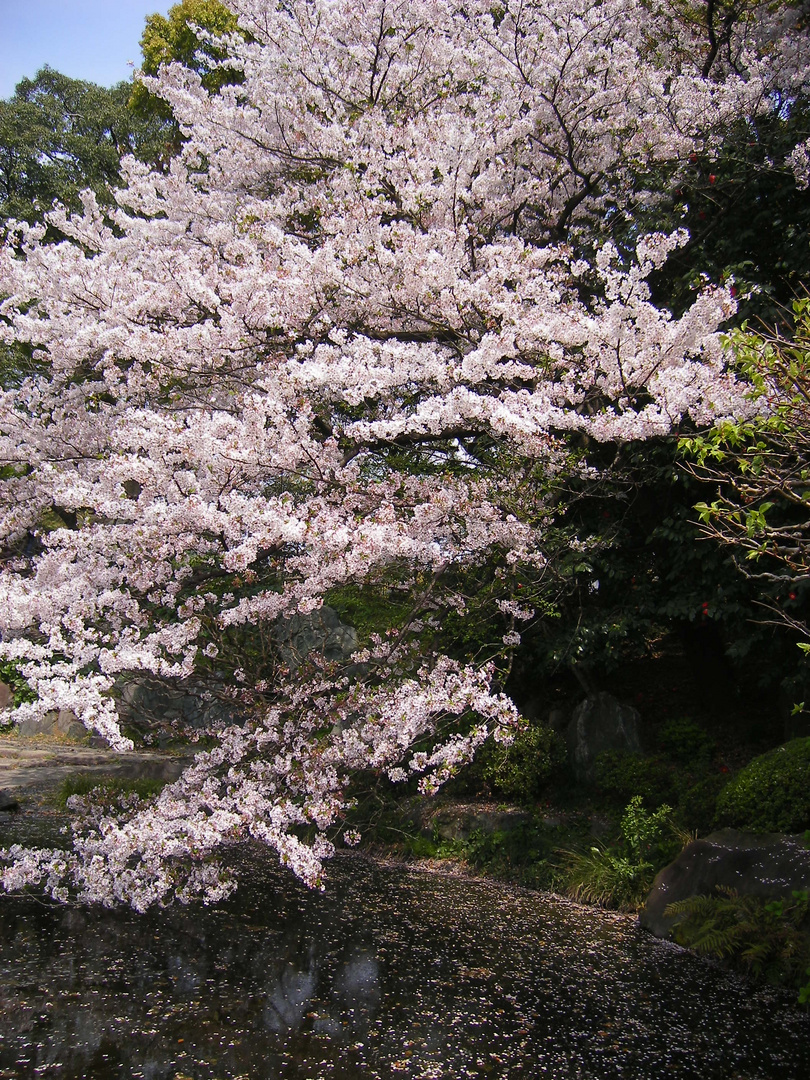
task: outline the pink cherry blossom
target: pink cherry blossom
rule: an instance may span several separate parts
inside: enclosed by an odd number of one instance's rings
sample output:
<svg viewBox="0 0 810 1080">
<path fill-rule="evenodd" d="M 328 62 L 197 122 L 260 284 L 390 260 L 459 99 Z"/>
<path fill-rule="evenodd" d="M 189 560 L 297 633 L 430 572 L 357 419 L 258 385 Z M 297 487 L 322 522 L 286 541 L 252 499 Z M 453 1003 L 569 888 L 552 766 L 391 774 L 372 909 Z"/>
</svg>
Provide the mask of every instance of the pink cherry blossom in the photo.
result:
<svg viewBox="0 0 810 1080">
<path fill-rule="evenodd" d="M 805 86 L 809 41 L 794 18 L 762 6 L 740 21 L 709 75 L 697 25 L 664 6 L 633 0 L 450 4 L 443 1 L 228 0 L 252 38 L 228 43 L 244 81 L 210 97 L 193 71 L 174 64 L 146 83 L 172 106 L 186 142 L 164 172 L 128 158 L 112 212 L 85 193 L 80 215 L 56 207 L 50 219 L 68 239 L 46 244 L 44 228 L 17 225 L 0 257 L 0 341 L 29 346 L 37 369 L 0 393 L 1 530 L 5 555 L 0 574 L 0 656 L 16 664 L 37 696 L 13 720 L 67 707 L 119 750 L 133 745 L 115 709 L 120 680 L 139 673 L 186 683 L 202 675 L 245 719 L 207 731 L 217 741 L 153 801 L 107 812 L 80 806 L 70 853 L 10 849 L 2 884 L 137 908 L 200 896 L 214 903 L 234 886 L 211 858 L 218 849 L 252 838 L 265 842 L 307 884 L 320 886 L 334 838 L 352 844 L 350 777 L 370 769 L 433 792 L 491 737 L 508 742 L 522 723 L 514 704 L 493 686 L 497 666 L 521 640 L 513 624 L 535 618 L 519 577 L 540 582 L 548 568 L 552 484 L 571 465 L 570 436 L 618 442 L 666 435 L 688 417 L 700 424 L 744 413 L 752 405 L 728 369 L 720 329 L 736 308 L 730 289 L 707 286 L 679 317 L 655 305 L 647 280 L 687 235 L 638 234 L 634 259 L 603 239 L 604 220 L 656 207 L 652 166 L 688 170 L 690 153 L 712 157 L 724 123 L 767 107 L 772 86 Z M 336 591 L 349 588 L 394 592 L 410 613 L 364 641 L 344 666 L 312 656 L 304 678 L 279 645 L 283 626 L 317 614 Z M 445 616 L 464 617 L 472 603 L 489 604 L 494 638 L 485 658 L 451 659 L 430 645 Z M 467 596 L 458 581 L 487 562 L 498 566 L 498 595 Z M 805 183 L 806 154 L 792 162 Z"/>
</svg>

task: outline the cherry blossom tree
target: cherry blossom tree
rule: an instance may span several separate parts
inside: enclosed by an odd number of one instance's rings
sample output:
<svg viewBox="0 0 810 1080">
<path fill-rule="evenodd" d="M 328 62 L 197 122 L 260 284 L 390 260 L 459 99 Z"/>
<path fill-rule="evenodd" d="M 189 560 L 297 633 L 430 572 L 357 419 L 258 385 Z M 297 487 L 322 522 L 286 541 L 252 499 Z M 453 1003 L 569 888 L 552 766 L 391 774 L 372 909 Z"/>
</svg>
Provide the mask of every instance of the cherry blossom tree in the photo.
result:
<svg viewBox="0 0 810 1080">
<path fill-rule="evenodd" d="M 244 715 L 204 732 L 209 747 L 153 801 L 112 810 L 84 807 L 69 852 L 11 850 L 3 878 L 6 889 L 41 884 L 54 896 L 146 907 L 196 895 L 213 902 L 234 887 L 212 854 L 251 837 L 267 843 L 307 884 L 318 885 L 335 838 L 358 839 L 344 824 L 356 771 L 386 772 L 394 783 L 420 774 L 422 791 L 432 792 L 489 738 L 510 740 L 521 719 L 500 685 L 524 623 L 538 616 L 553 569 L 555 486 L 565 471 L 590 469 L 582 445 L 663 435 L 682 423 L 742 416 L 752 403 L 728 371 L 718 328 L 735 310 L 729 290 L 707 286 L 679 318 L 652 303 L 648 279 L 687 235 L 635 232 L 632 257 L 605 238 L 619 217 L 628 236 L 660 198 L 660 169 L 676 173 L 696 150 L 710 155 L 726 122 L 767 107 L 774 79 L 799 85 L 809 67 L 790 15 L 762 8 L 737 21 L 709 64 L 703 30 L 668 6 L 624 0 L 492 3 L 231 0 L 241 27 L 221 48 L 240 78 L 210 96 L 193 70 L 173 64 L 143 83 L 171 106 L 186 142 L 165 173 L 128 158 L 113 213 L 85 193 L 83 213 L 50 215 L 66 242 L 47 246 L 41 227 L 15 227 L 0 261 L 1 338 L 32 349 L 39 370 L 0 395 L 0 459 L 3 467 L 0 656 L 18 667 L 38 697 L 14 718 L 66 707 L 118 749 L 133 745 L 116 712 L 116 687 L 134 673 L 222 686 Z M 396 599 L 397 616 L 341 666 L 312 655 L 302 668 L 285 661 L 277 630 L 347 588 Z M 442 631 L 450 618 L 486 618 L 491 633 L 468 650 Z"/>
</svg>

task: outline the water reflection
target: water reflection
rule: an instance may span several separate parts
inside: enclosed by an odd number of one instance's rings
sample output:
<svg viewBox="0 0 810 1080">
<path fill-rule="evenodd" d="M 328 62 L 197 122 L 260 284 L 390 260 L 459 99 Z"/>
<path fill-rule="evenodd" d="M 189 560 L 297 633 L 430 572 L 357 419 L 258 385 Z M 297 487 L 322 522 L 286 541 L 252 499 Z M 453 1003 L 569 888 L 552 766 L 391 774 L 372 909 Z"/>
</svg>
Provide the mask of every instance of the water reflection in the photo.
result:
<svg viewBox="0 0 810 1080">
<path fill-rule="evenodd" d="M 336 860 L 328 894 L 312 895 L 269 864 L 263 853 L 251 851 L 242 855 L 243 889 L 220 909 L 176 909 L 140 917 L 126 912 L 44 907 L 31 899 L 0 900 L 0 1077 L 133 1078 L 172 1080 L 377 1078 L 592 1077 L 799 1080 L 810 1075 L 809 1020 L 772 991 L 753 994 L 738 980 L 670 946 L 651 941 L 624 921 L 581 910 L 561 901 L 481 883 L 367 866 L 355 860 Z"/>
</svg>

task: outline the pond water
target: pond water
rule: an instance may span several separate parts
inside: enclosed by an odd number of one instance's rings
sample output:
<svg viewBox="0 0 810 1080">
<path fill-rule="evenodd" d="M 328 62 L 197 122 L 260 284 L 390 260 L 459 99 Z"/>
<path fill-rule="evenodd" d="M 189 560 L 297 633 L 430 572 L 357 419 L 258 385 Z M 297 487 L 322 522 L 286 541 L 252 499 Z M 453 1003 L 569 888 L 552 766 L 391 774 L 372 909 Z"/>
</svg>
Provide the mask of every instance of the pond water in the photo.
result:
<svg viewBox="0 0 810 1080">
<path fill-rule="evenodd" d="M 523 1078 L 803 1080 L 810 1076 L 810 1019 L 779 993 L 757 989 L 673 946 L 650 939 L 625 917 L 606 915 L 551 897 L 480 881 L 374 865 L 350 856 L 333 860 L 326 894 L 309 893 L 261 851 L 251 849 L 239 855 L 243 884 L 236 896 L 218 908 L 188 907 L 139 916 L 127 911 L 48 906 L 24 896 L 0 898 L 0 1076 L 164 1080 L 354 1080 L 358 1078 Z"/>
</svg>

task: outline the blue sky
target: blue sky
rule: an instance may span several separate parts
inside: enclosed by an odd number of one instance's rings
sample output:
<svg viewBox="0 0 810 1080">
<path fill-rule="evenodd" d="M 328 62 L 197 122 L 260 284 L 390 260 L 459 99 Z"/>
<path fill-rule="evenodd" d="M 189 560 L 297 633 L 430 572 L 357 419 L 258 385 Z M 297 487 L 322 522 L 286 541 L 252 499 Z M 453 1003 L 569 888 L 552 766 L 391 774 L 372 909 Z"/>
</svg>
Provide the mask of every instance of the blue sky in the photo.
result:
<svg viewBox="0 0 810 1080">
<path fill-rule="evenodd" d="M 37 70 L 47 64 L 71 77 L 84 79 L 107 86 L 130 77 L 132 69 L 126 63 L 130 60 L 140 64 L 139 43 L 146 15 L 158 12 L 165 15 L 176 0 L 0 0 L 0 98 L 10 97 L 18 81 L 24 77 L 33 77 Z"/>
</svg>

